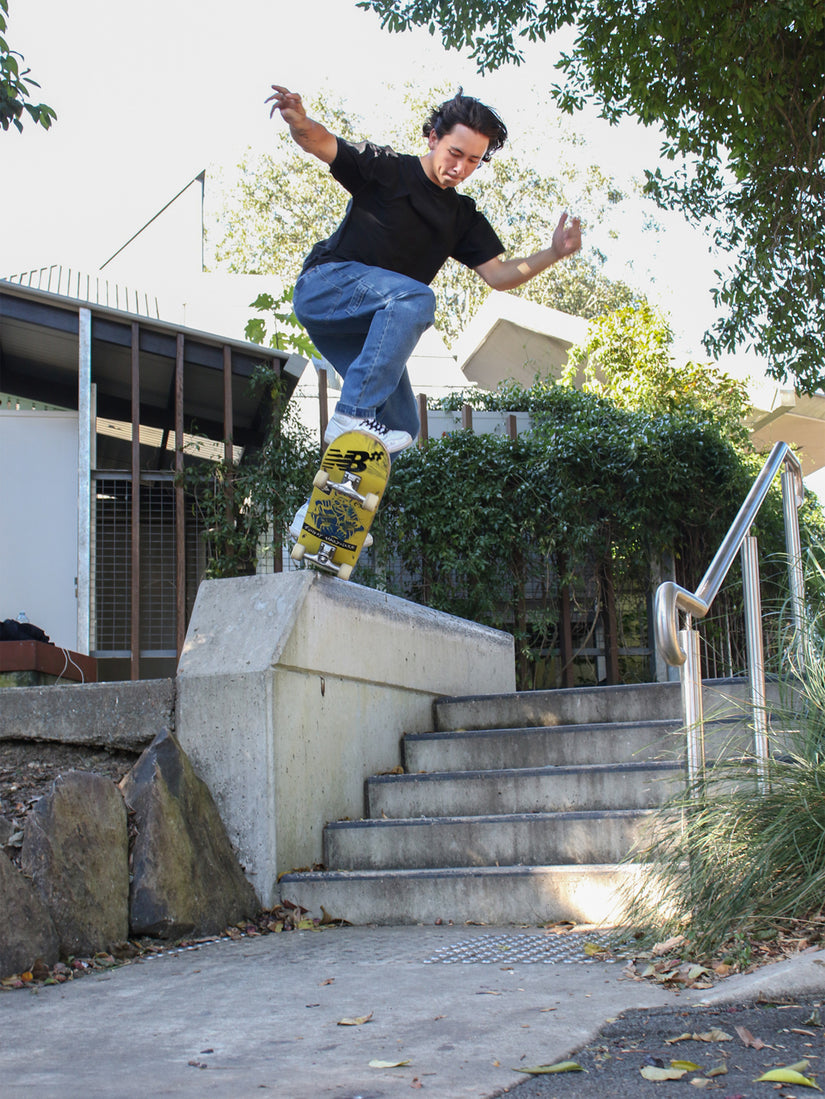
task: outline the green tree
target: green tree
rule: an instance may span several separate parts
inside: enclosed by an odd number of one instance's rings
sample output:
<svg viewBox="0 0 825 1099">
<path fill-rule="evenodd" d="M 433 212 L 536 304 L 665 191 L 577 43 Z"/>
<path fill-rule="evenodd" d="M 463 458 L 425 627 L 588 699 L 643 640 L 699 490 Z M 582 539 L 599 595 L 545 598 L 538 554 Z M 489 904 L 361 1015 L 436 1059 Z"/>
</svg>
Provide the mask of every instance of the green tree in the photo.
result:
<svg viewBox="0 0 825 1099">
<path fill-rule="evenodd" d="M 29 76 L 30 69 L 22 68 L 23 56 L 18 52 L 10 49 L 5 38 L 8 18 L 8 0 L 0 0 L 0 126 L 7 131 L 12 124 L 20 132 L 23 128 L 22 116 L 25 112 L 37 123 L 48 129 L 56 117 L 55 111 L 44 103 L 36 104 L 29 102 L 31 87 L 39 88 L 39 84 Z"/>
<path fill-rule="evenodd" d="M 654 414 L 669 414 L 691 410 L 709 412 L 724 426 L 729 437 L 742 446 L 747 442 L 747 430 L 744 424 L 749 402 L 745 384 L 707 363 L 677 363 L 673 354 L 673 334 L 664 317 L 648 304 L 644 303 L 636 307 L 624 307 L 591 322 L 586 342 L 570 350 L 566 375 L 572 379 L 579 370 L 584 371 L 584 390 L 608 398 L 618 407 L 641 410 Z"/>
<path fill-rule="evenodd" d="M 482 71 L 522 59 L 521 43 L 543 41 L 563 26 L 576 27 L 574 46 L 557 62 L 564 79 L 553 91 L 562 108 L 572 112 L 592 100 L 611 123 L 631 114 L 647 125 L 659 124 L 664 135 L 663 156 L 674 164 L 673 171 L 648 170 L 646 190 L 662 207 L 680 210 L 693 222 L 713 225 L 714 242 L 729 255 L 729 270 L 719 273 L 715 297 L 724 314 L 705 339 L 711 354 L 746 344 L 767 358 L 772 375 L 782 380 L 792 375 L 801 391 L 811 392 L 825 381 L 825 269 L 821 257 L 825 228 L 825 7 L 821 0 L 717 0 L 712 6 L 693 0 L 566 0 L 556 3 L 527 0 L 457 0 L 449 5 L 436 0 L 363 0 L 359 6 L 374 9 L 391 32 L 420 24 L 439 31 L 446 47 L 470 50 Z"/>
<path fill-rule="evenodd" d="M 347 194 L 324 167 L 295 147 L 285 126 L 274 130 L 274 154 L 246 154 L 238 168 L 237 180 L 225 188 L 225 196 L 211 232 L 215 265 L 237 273 L 273 274 L 283 284 L 294 284 L 309 248 L 334 230 L 346 209 Z M 532 167 L 530 152 L 504 151 L 474 174 L 464 188 L 493 223 L 510 254 L 529 254 L 547 245 L 561 210 L 570 207 L 573 199 L 586 224 L 602 224 L 626 197 L 597 166 L 579 170 L 561 147 L 557 173 L 550 179 Z M 515 292 L 541 303 L 588 318 L 640 300 L 642 296 L 623 283 L 608 279 L 603 272 L 604 256 L 592 247 L 583 254 L 554 267 Z M 479 277 L 462 265 L 449 260 L 433 284 L 438 299 L 437 326 L 449 342 L 462 330 L 490 290 Z M 405 151 L 423 149 L 420 125 L 432 105 L 456 91 L 445 87 L 431 90 L 424 96 L 408 88 L 404 97 L 403 120 L 372 139 Z M 353 140 L 363 140 L 363 120 L 347 113 L 341 104 L 328 97 L 309 103 L 308 112 L 337 134 Z"/>
</svg>

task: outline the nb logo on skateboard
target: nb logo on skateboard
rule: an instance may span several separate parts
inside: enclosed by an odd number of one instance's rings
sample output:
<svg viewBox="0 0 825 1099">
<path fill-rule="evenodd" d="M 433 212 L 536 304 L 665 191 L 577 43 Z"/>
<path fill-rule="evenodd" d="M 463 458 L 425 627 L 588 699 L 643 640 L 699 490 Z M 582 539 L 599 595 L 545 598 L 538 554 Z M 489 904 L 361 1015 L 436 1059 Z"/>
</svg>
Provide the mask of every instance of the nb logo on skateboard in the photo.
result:
<svg viewBox="0 0 825 1099">
<path fill-rule="evenodd" d="M 347 472 L 358 473 L 366 471 L 369 463 L 381 460 L 383 454 L 382 450 L 371 451 L 354 449 L 342 450 L 330 446 L 324 458 L 324 465 L 332 468 L 336 468 Z"/>
</svg>

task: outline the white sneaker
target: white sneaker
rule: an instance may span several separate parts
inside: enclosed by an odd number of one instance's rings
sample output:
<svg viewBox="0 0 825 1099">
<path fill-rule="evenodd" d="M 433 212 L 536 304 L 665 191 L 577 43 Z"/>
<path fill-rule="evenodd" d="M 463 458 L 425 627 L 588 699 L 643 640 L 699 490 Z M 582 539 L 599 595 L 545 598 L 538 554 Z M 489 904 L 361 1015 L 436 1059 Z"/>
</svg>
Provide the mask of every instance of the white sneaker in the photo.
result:
<svg viewBox="0 0 825 1099">
<path fill-rule="evenodd" d="M 297 511 L 289 528 L 289 534 L 296 542 L 299 538 L 304 522 L 308 508 L 309 501 L 307 501 Z M 373 544 L 374 540 L 372 534 L 368 532 L 364 540 L 363 549 L 369 549 Z"/>
<path fill-rule="evenodd" d="M 328 445 L 344 432 L 355 430 L 364 432 L 373 435 L 382 441 L 389 453 L 396 453 L 412 445 L 413 440 L 411 435 L 404 431 L 390 429 L 376 420 L 355 417 L 336 411 L 330 419 L 324 435 L 324 442 Z"/>
</svg>

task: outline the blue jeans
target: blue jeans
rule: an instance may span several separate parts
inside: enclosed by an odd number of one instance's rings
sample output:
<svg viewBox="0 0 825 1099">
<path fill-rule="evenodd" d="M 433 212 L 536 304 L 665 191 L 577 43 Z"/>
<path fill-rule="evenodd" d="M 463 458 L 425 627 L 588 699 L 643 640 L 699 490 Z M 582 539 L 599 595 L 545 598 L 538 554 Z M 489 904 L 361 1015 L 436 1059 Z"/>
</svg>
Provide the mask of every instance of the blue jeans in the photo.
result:
<svg viewBox="0 0 825 1099">
<path fill-rule="evenodd" d="M 296 284 L 293 302 L 294 311 L 318 349 L 344 379 L 337 411 L 362 418 L 376 418 L 390 429 L 406 431 L 415 439 L 420 429 L 417 407 L 407 372 L 407 362 L 421 336 L 434 322 L 435 295 L 428 286 L 401 274 L 355 262 L 348 261 L 320 264 L 301 274 Z"/>
</svg>

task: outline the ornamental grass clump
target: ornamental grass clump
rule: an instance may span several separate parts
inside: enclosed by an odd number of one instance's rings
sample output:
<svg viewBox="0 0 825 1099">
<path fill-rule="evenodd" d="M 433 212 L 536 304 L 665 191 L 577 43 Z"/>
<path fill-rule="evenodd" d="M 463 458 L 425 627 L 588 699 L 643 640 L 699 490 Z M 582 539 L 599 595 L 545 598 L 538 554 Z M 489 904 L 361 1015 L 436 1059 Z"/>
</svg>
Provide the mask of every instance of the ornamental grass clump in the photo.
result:
<svg viewBox="0 0 825 1099">
<path fill-rule="evenodd" d="M 793 927 L 811 943 L 825 934 L 825 659 L 825 641 L 821 631 L 812 631 L 784 661 L 787 671 L 780 682 L 779 703 L 769 705 L 769 756 L 760 779 L 751 749 L 727 747 L 720 760 L 709 760 L 702 776 L 664 806 L 649 844 L 630 858 L 648 869 L 648 887 L 627 902 L 630 921 L 641 936 L 657 939 L 683 934 L 694 957 L 711 958 L 738 944 L 775 938 Z"/>
</svg>

